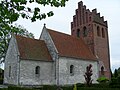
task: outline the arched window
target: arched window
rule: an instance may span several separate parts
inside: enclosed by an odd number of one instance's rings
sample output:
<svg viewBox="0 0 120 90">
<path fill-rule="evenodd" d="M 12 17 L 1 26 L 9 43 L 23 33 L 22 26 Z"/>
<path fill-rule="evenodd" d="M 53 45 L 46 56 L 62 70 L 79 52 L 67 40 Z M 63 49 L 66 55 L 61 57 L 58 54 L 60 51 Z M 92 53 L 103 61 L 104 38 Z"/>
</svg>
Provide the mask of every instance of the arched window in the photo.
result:
<svg viewBox="0 0 120 90">
<path fill-rule="evenodd" d="M 105 32 L 103 27 L 102 30 L 102 37 L 105 38 Z"/>
<path fill-rule="evenodd" d="M 72 65 L 70 65 L 70 74 L 73 75 L 74 75 L 74 66 Z"/>
<path fill-rule="evenodd" d="M 89 17 L 89 21 L 91 21 L 91 17 Z"/>
<path fill-rule="evenodd" d="M 86 23 L 88 23 L 88 12 L 86 12 Z"/>
<path fill-rule="evenodd" d="M 40 67 L 38 66 L 36 66 L 35 70 L 35 74 L 40 74 Z"/>
<path fill-rule="evenodd" d="M 103 77 L 104 73 L 104 67 L 102 65 L 101 70 L 101 74 Z"/>
<path fill-rule="evenodd" d="M 100 36 L 100 28 L 101 27 L 97 26 L 97 36 Z"/>
<path fill-rule="evenodd" d="M 83 7 L 82 11 L 83 17 L 82 16 L 83 21 L 83 25 L 85 22 L 85 18 L 84 11 L 85 11 Z"/>
<path fill-rule="evenodd" d="M 77 37 L 80 37 L 80 29 L 77 29 Z"/>
<path fill-rule="evenodd" d="M 11 77 L 11 66 L 9 66 L 9 77 Z"/>
<path fill-rule="evenodd" d="M 83 37 L 86 37 L 87 35 L 87 28 L 85 27 L 83 27 Z"/>
</svg>

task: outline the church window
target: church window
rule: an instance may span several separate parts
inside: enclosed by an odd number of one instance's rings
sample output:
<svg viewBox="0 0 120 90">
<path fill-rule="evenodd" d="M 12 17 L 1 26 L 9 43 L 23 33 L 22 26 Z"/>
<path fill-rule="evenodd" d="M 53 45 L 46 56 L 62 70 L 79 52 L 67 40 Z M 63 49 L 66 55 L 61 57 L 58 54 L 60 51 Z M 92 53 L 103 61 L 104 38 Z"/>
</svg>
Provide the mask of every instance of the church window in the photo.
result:
<svg viewBox="0 0 120 90">
<path fill-rule="evenodd" d="M 101 27 L 97 26 L 97 36 L 100 36 L 100 28 Z"/>
<path fill-rule="evenodd" d="M 88 23 L 88 12 L 86 12 L 86 23 Z"/>
<path fill-rule="evenodd" d="M 86 37 L 87 35 L 87 28 L 85 27 L 83 27 L 83 37 Z"/>
<path fill-rule="evenodd" d="M 105 38 L 105 32 L 103 27 L 102 30 L 102 37 Z"/>
<path fill-rule="evenodd" d="M 85 18 L 84 11 L 84 7 L 82 10 L 83 15 L 82 20 L 83 18 L 83 25 L 85 22 Z"/>
<path fill-rule="evenodd" d="M 80 37 L 80 29 L 77 29 L 77 37 Z"/>
<path fill-rule="evenodd" d="M 101 70 L 101 74 L 103 77 L 104 73 L 104 67 L 102 65 Z"/>
<path fill-rule="evenodd" d="M 91 17 L 89 17 L 89 21 L 91 21 Z"/>
<path fill-rule="evenodd" d="M 11 77 L 11 66 L 9 66 L 9 77 Z"/>
<path fill-rule="evenodd" d="M 38 66 L 36 66 L 35 70 L 35 74 L 40 74 L 40 67 Z"/>
<path fill-rule="evenodd" d="M 70 65 L 70 75 L 74 75 L 74 66 L 72 65 Z"/>
</svg>

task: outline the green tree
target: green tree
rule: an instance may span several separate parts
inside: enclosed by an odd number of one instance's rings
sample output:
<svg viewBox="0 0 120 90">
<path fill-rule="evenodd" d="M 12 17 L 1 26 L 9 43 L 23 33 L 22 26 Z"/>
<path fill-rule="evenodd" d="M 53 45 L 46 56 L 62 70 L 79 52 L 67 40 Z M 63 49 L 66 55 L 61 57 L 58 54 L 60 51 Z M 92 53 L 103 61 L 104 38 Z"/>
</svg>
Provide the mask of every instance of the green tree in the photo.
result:
<svg viewBox="0 0 120 90">
<path fill-rule="evenodd" d="M 2 30 L 1 28 L 1 31 L 3 35 L 1 36 L 0 37 L 0 61 L 1 63 L 4 62 L 5 57 L 8 46 L 9 41 L 11 37 L 11 33 L 18 35 L 24 36 L 25 37 L 34 38 L 34 35 L 33 34 L 28 32 L 26 29 L 19 25 L 18 26 L 16 25 L 17 26 L 12 26 L 10 30 Z"/>
<path fill-rule="evenodd" d="M 40 9 L 40 8 L 37 7 L 33 8 L 30 7 L 26 4 L 31 4 L 35 3 L 39 5 L 38 6 L 42 5 L 43 6 L 50 5 L 48 6 L 55 7 L 64 7 L 66 2 L 69 0 L 1 0 L 0 3 L 0 58 L 4 59 L 8 44 L 11 33 L 17 33 L 21 34 L 25 33 L 25 37 L 27 32 L 28 31 L 23 30 L 19 28 L 19 29 L 13 26 L 13 22 L 17 21 L 19 17 L 23 17 L 21 18 L 32 20 L 30 21 L 35 22 L 37 20 L 41 20 L 54 15 L 53 11 L 49 11 L 46 13 L 42 13 Z M 31 35 L 31 33 L 27 34 L 30 35 Z M 2 61 L 4 61 L 3 59 Z"/>
<path fill-rule="evenodd" d="M 117 71 L 119 76 L 120 76 L 120 66 Z"/>
<path fill-rule="evenodd" d="M 116 68 L 114 72 L 114 77 L 117 78 L 118 77 L 118 73 Z"/>
<path fill-rule="evenodd" d="M 44 6 L 49 5 L 52 7 L 64 7 L 67 0 L 2 0 L 0 3 L 0 26 L 2 30 L 10 30 L 11 28 L 11 24 L 16 21 L 17 21 L 19 17 L 20 17 L 24 18 L 29 19 L 33 22 L 35 22 L 37 20 L 41 20 L 46 18 L 47 17 L 53 16 L 55 14 L 51 11 L 48 11 L 48 13 L 42 13 L 40 9 L 41 8 L 36 7 L 32 9 L 26 4 L 30 3 L 29 4 L 37 3 L 39 7 L 40 5 Z M 3 34 L 0 30 L 0 36 L 4 35 Z"/>
</svg>

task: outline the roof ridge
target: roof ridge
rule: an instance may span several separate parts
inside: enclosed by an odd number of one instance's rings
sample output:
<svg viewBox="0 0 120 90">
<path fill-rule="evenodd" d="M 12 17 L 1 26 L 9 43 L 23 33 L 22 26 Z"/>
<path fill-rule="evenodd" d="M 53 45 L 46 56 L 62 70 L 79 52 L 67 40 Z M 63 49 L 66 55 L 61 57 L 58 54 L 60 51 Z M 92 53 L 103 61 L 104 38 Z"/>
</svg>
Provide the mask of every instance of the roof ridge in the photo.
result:
<svg viewBox="0 0 120 90">
<path fill-rule="evenodd" d="M 46 28 L 49 32 L 49 29 L 51 31 L 62 34 L 72 37 L 78 39 L 82 39 L 80 38 L 76 37 L 69 34 L 58 31 Z M 84 40 L 82 40 L 82 41 L 83 41 Z"/>
<path fill-rule="evenodd" d="M 16 38 L 16 36 L 20 37 L 33 40 L 40 41 L 45 41 L 43 40 L 38 39 L 27 37 L 19 35 L 15 35 Z"/>
<path fill-rule="evenodd" d="M 97 59 L 93 53 L 91 51 L 88 46 L 84 41 L 82 38 L 79 38 L 65 33 L 57 31 L 52 30 L 47 28 L 48 31 L 53 40 L 53 42 L 54 42 L 56 47 L 61 55 L 69 56 L 67 55 L 71 56 L 71 55 L 76 57 L 80 57 L 80 56 L 84 58 L 89 59 L 97 60 Z M 65 41 L 68 40 L 68 42 Z M 67 51 L 66 49 L 67 47 Z"/>
</svg>

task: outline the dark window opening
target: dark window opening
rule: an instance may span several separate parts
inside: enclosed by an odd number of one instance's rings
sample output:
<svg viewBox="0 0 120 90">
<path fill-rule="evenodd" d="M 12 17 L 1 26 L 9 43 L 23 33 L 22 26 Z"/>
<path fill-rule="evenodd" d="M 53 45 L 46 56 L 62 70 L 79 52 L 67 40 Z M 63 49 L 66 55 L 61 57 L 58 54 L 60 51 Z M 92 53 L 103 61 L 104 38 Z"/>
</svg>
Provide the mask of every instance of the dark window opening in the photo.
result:
<svg viewBox="0 0 120 90">
<path fill-rule="evenodd" d="M 91 21 L 91 17 L 89 17 L 89 21 Z"/>
<path fill-rule="evenodd" d="M 9 66 L 9 77 L 11 77 L 11 66 Z"/>
<path fill-rule="evenodd" d="M 86 12 L 86 23 L 88 23 L 88 12 Z"/>
<path fill-rule="evenodd" d="M 101 36 L 100 33 L 100 28 L 101 27 L 97 26 L 97 36 Z"/>
<path fill-rule="evenodd" d="M 35 70 L 35 74 L 40 74 L 40 67 L 38 66 L 36 66 Z"/>
<path fill-rule="evenodd" d="M 104 75 L 104 67 L 102 65 L 101 70 L 101 75 Z"/>
<path fill-rule="evenodd" d="M 73 75 L 74 75 L 74 66 L 72 65 L 70 65 L 70 74 Z"/>
<path fill-rule="evenodd" d="M 77 29 L 77 37 L 80 37 L 80 29 Z"/>
<path fill-rule="evenodd" d="M 83 29 L 83 37 L 87 37 L 87 28 L 85 26 Z"/>
<path fill-rule="evenodd" d="M 102 29 L 102 37 L 105 38 L 105 32 L 103 28 Z"/>
</svg>

